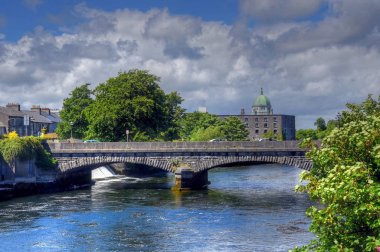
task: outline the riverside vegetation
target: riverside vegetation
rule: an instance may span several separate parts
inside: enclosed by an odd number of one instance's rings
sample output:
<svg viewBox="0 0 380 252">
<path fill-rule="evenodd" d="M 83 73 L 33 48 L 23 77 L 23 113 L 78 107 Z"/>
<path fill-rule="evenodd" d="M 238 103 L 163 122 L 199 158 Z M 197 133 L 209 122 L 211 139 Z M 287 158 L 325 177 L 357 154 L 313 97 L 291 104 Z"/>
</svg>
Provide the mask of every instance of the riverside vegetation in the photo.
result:
<svg viewBox="0 0 380 252">
<path fill-rule="evenodd" d="M 50 153 L 44 148 L 43 144 L 44 138 L 29 136 L 31 137 L 19 137 L 16 132 L 11 132 L 0 140 L 0 154 L 2 159 L 12 168 L 15 164 L 16 160 L 20 160 L 22 161 L 35 159 L 35 163 L 39 168 L 47 170 L 56 168 L 57 161 L 51 157 Z"/>
<path fill-rule="evenodd" d="M 313 167 L 310 172 L 303 172 L 300 179 L 308 184 L 299 186 L 295 189 L 301 192 L 307 192 L 312 200 L 318 203 L 305 213 L 313 220 L 309 230 L 314 232 L 317 238 L 308 245 L 294 250 L 295 251 L 379 251 L 380 247 L 380 98 L 376 101 L 370 96 L 361 104 L 347 104 L 348 110 L 342 112 L 342 127 L 336 128 L 327 136 L 323 140 L 321 148 L 312 147 L 312 149 L 307 155 L 313 162 Z M 309 138 L 303 143 L 310 147 L 311 142 Z"/>
<path fill-rule="evenodd" d="M 85 84 L 75 88 L 63 102 L 63 108 L 60 114 L 62 121 L 58 126 L 57 133 L 63 139 L 69 138 L 72 134 L 74 138 L 83 139 L 97 139 L 103 141 L 126 141 L 126 129 L 130 132 L 129 139 L 136 141 L 205 141 L 217 138 L 229 140 L 247 140 L 249 133 L 243 123 L 237 118 L 230 118 L 223 120 L 214 115 L 206 113 L 186 113 L 181 104 L 183 100 L 177 91 L 165 94 L 159 85 L 160 78 L 146 71 L 140 70 L 131 70 L 127 72 L 123 72 L 90 90 L 90 84 Z"/>
</svg>

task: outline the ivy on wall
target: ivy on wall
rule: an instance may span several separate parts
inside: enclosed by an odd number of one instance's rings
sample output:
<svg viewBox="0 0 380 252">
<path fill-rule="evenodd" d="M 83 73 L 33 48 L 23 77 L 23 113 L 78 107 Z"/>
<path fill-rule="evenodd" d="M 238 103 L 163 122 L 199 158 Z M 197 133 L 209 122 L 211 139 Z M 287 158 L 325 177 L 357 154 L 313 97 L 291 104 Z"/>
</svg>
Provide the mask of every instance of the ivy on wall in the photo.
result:
<svg viewBox="0 0 380 252">
<path fill-rule="evenodd" d="M 17 159 L 23 161 L 32 159 L 36 159 L 35 163 L 40 169 L 48 170 L 56 168 L 57 160 L 53 159 L 48 151 L 44 148 L 43 144 L 43 139 L 36 137 L 23 137 L 13 136 L 10 132 L 9 137 L 5 137 L 4 139 L 0 140 L 0 154 L 4 161 L 7 162 L 12 167 Z"/>
</svg>

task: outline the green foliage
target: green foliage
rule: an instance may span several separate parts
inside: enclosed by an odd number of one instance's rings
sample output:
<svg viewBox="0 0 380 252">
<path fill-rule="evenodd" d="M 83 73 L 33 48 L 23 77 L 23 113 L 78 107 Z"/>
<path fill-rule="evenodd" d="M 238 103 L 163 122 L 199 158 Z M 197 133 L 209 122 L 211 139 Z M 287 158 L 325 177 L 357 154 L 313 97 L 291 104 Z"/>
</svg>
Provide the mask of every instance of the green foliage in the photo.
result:
<svg viewBox="0 0 380 252">
<path fill-rule="evenodd" d="M 301 129 L 296 131 L 296 138 L 297 140 L 301 140 L 309 138 L 313 140 L 318 140 L 317 131 L 313 129 Z"/>
<path fill-rule="evenodd" d="M 16 159 L 22 160 L 36 159 L 36 164 L 39 168 L 44 169 L 53 169 L 56 167 L 57 161 L 53 159 L 48 151 L 43 147 L 42 143 L 42 139 L 34 137 L 24 137 L 20 138 L 7 138 L 0 141 L 0 153 L 3 159 L 11 166 L 13 166 Z"/>
<path fill-rule="evenodd" d="M 167 141 L 179 139 L 180 137 L 180 121 L 181 119 L 184 115 L 185 110 L 180 106 L 183 101 L 182 97 L 180 96 L 178 92 L 170 92 L 172 93 L 167 94 L 165 100 L 165 106 L 167 110 L 166 113 L 167 117 L 165 129 L 164 131 L 160 133 L 160 139 Z"/>
<path fill-rule="evenodd" d="M 276 133 L 275 134 L 273 130 L 270 130 L 266 133 L 262 134 L 263 135 L 260 137 L 266 138 L 272 140 L 274 140 L 283 141 L 283 137 L 282 133 Z M 281 132 L 281 130 L 279 131 Z"/>
<path fill-rule="evenodd" d="M 326 132 L 327 131 L 329 134 L 333 129 L 338 128 L 339 124 L 338 126 L 338 120 L 329 120 L 327 124 Z"/>
<path fill-rule="evenodd" d="M 104 141 L 118 141 L 126 139 L 126 129 L 130 130 L 130 136 L 134 141 L 159 140 L 172 140 L 178 138 L 179 132 L 178 126 L 180 117 L 182 116 L 183 110 L 180 106 L 182 99 L 178 93 L 174 92 L 166 95 L 158 84 L 159 78 L 145 71 L 139 70 L 130 70 L 132 71 L 119 73 L 117 77 L 111 78 L 104 83 L 97 86 L 93 92 L 95 96 L 95 100 L 86 108 L 85 112 L 89 125 L 86 135 L 87 138 L 93 138 L 100 139 Z"/>
<path fill-rule="evenodd" d="M 55 159 L 51 157 L 51 153 L 46 150 L 43 146 L 42 143 L 36 150 L 36 159 L 35 163 L 40 169 L 47 170 L 52 170 L 56 168 L 58 163 L 59 162 Z"/>
<path fill-rule="evenodd" d="M 380 116 L 380 94 L 377 100 L 373 99 L 371 94 L 370 94 L 365 101 L 360 104 L 351 103 L 347 103 L 346 106 L 349 109 L 342 112 L 340 116 L 340 113 L 337 118 L 339 126 L 343 126 L 345 124 L 353 121 L 357 121 L 364 120 L 369 116 L 373 115 L 378 116 Z"/>
<path fill-rule="evenodd" d="M 150 137 L 145 134 L 145 132 L 138 131 L 134 134 L 133 139 L 133 141 L 138 142 L 144 142 L 152 140 L 150 138 Z"/>
<path fill-rule="evenodd" d="M 247 128 L 238 117 L 228 117 L 221 122 L 221 129 L 227 141 L 244 141 L 248 140 L 248 138 L 249 132 Z"/>
<path fill-rule="evenodd" d="M 344 127 L 334 129 L 330 135 L 324 138 L 321 149 L 314 148 L 307 154 L 313 163 L 313 169 L 308 173 L 304 172 L 300 178 L 309 184 L 296 187 L 298 191 L 307 191 L 313 201 L 319 202 L 318 207 L 314 206 L 307 210 L 307 215 L 312 218 L 311 231 L 315 233 L 317 238 L 307 246 L 294 250 L 298 251 L 374 251 L 375 247 L 380 245 L 380 116 L 370 115 L 362 115 L 360 109 L 348 115 L 351 121 L 346 121 Z"/>
<path fill-rule="evenodd" d="M 212 139 L 224 139 L 225 137 L 225 136 L 222 130 L 221 126 L 210 126 L 206 128 L 200 128 L 192 134 L 191 141 L 208 141 Z"/>
<path fill-rule="evenodd" d="M 35 151 L 37 147 L 37 145 L 33 139 L 31 138 L 22 138 L 16 137 L 18 138 L 8 138 L 1 141 L 0 142 L 0 152 L 3 158 L 7 163 L 11 163 L 15 161 L 15 159 L 25 160 L 34 158 L 35 156 Z"/>
<path fill-rule="evenodd" d="M 89 84 L 85 84 L 75 88 L 70 94 L 70 97 L 66 98 L 63 103 L 63 108 L 60 112 L 60 116 L 63 122 L 59 123 L 57 129 L 57 133 L 60 138 L 66 139 L 71 136 L 71 131 L 72 129 L 73 137 L 76 138 L 81 139 L 85 137 L 85 133 L 88 129 L 88 121 L 85 115 L 84 110 L 94 101 L 91 97 L 92 92 L 89 88 Z M 69 124 L 73 122 L 73 125 Z"/>
<path fill-rule="evenodd" d="M 320 117 L 318 118 L 317 118 L 314 124 L 316 126 L 318 131 L 322 131 L 326 130 L 327 127 L 326 124 L 325 120 L 321 117 Z"/>
<path fill-rule="evenodd" d="M 314 124 L 317 128 L 316 130 L 312 129 L 301 129 L 296 131 L 296 139 L 299 140 L 303 140 L 309 138 L 313 140 L 323 139 L 324 138 L 331 133 L 332 130 L 338 126 L 338 121 L 336 120 L 329 120 L 326 126 L 325 120 L 321 117 L 319 117 Z"/>
<path fill-rule="evenodd" d="M 192 113 L 188 113 L 184 115 L 181 119 L 179 123 L 180 127 L 180 138 L 185 141 L 188 141 L 193 138 L 193 139 L 196 138 L 197 131 L 200 129 L 205 129 L 209 127 L 210 126 L 216 126 L 220 124 L 220 119 L 216 116 L 208 113 L 194 112 Z"/>
<path fill-rule="evenodd" d="M 230 141 L 243 141 L 248 139 L 249 132 L 243 122 L 239 118 L 235 117 L 230 117 L 222 119 L 217 116 L 208 113 L 194 112 L 192 113 L 185 114 L 179 123 L 181 129 L 180 134 L 181 139 L 187 141 L 207 141 L 213 139 L 224 139 Z"/>
</svg>

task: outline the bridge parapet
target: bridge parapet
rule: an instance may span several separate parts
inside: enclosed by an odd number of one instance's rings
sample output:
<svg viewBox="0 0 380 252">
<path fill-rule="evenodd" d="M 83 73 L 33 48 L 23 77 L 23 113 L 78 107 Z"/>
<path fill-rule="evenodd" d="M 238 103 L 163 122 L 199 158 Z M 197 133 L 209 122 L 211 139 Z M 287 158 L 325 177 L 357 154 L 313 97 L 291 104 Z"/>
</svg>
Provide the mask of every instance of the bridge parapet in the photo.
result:
<svg viewBox="0 0 380 252">
<path fill-rule="evenodd" d="M 242 151 L 247 150 L 252 151 L 256 150 L 261 151 L 269 150 L 268 151 L 278 150 L 287 151 L 305 151 L 299 147 L 299 141 L 249 141 L 231 142 L 225 142 L 127 142 L 110 142 L 88 143 L 49 142 L 48 143 L 52 153 L 59 152 L 87 152 L 91 151 L 100 152 L 150 151 L 160 151 L 171 152 L 182 151 L 201 152 L 206 150 L 221 151 Z"/>
<path fill-rule="evenodd" d="M 311 167 L 311 162 L 305 158 L 306 149 L 300 149 L 298 141 L 289 141 L 277 142 L 266 141 L 262 142 L 137 142 L 127 143 L 123 142 L 113 143 L 49 143 L 52 154 L 59 162 L 59 167 L 62 172 L 71 172 L 80 169 L 91 169 L 98 166 L 114 163 L 127 163 L 142 164 L 162 169 L 167 171 L 174 172 L 179 164 L 186 164 L 193 169 L 194 173 L 202 172 L 215 167 L 231 164 L 259 162 L 285 164 L 295 166 L 302 169 L 309 170 Z"/>
</svg>

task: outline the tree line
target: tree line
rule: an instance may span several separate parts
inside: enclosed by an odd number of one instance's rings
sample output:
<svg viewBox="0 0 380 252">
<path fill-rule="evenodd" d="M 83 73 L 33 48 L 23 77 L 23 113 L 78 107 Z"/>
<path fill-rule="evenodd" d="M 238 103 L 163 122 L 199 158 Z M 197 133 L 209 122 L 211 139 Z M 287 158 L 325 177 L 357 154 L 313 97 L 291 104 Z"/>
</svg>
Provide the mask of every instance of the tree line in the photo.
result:
<svg viewBox="0 0 380 252">
<path fill-rule="evenodd" d="M 121 72 L 115 77 L 110 78 L 104 83 L 99 84 L 95 89 L 90 90 L 90 84 L 86 84 L 76 87 L 64 101 L 60 115 L 62 122 L 58 125 L 57 132 L 60 138 L 66 139 L 72 136 L 78 139 L 96 139 L 102 141 L 127 141 L 127 130 L 132 141 L 172 141 L 176 140 L 191 141 L 206 141 L 211 139 L 234 140 L 247 140 L 249 133 L 244 124 L 237 117 L 231 117 L 223 120 L 215 115 L 200 112 L 186 113 L 181 106 L 183 100 L 178 92 L 165 93 L 159 86 L 160 78 L 142 70 L 131 70 L 127 72 Z"/>
<path fill-rule="evenodd" d="M 333 129 L 337 128 L 342 123 L 341 120 L 341 114 L 339 113 L 335 119 L 330 120 L 326 123 L 325 119 L 321 117 L 318 117 L 314 123 L 314 126 L 316 126 L 316 129 L 300 129 L 296 131 L 296 139 L 299 140 L 303 140 L 309 138 L 313 140 L 317 140 L 322 139 L 331 133 Z"/>
</svg>

